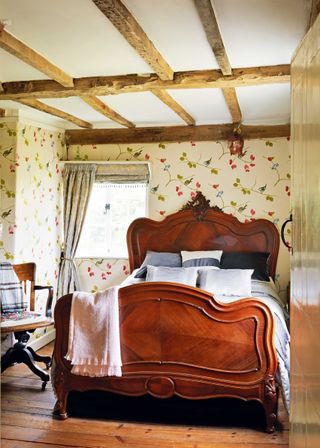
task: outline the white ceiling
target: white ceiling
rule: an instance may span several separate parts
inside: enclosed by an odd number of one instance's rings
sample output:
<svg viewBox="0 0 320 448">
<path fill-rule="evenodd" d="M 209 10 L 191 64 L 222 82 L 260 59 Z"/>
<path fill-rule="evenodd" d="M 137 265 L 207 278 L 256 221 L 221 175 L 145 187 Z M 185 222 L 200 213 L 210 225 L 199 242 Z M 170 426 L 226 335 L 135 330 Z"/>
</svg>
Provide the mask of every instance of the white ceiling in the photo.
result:
<svg viewBox="0 0 320 448">
<path fill-rule="evenodd" d="M 101 76 L 135 73 L 149 73 L 153 71 L 90 0 L 0 0 L 0 20 L 9 20 L 6 30 L 40 53 L 72 77 Z M 289 64 L 296 49 L 306 31 L 310 12 L 310 0 L 212 0 L 227 53 L 232 67 L 250 67 L 283 64 Z M 213 69 L 219 68 L 208 42 L 196 9 L 192 0 L 123 0 L 159 51 L 174 71 Z M 290 89 L 288 83 L 247 87 L 240 87 L 236 89 L 244 124 L 275 124 L 288 123 L 290 119 Z M 143 92 L 99 97 L 109 106 L 128 120 L 139 126 L 174 125 L 185 124 L 180 117 L 149 92 Z M 167 91 L 195 118 L 197 124 L 227 123 L 232 121 L 221 90 L 217 89 L 187 89 Z M 63 99 L 47 99 L 42 101 L 48 104 L 92 123 L 94 127 L 122 127 L 92 109 L 79 98 L 72 97 Z M 5 82 L 38 79 L 48 79 L 45 75 L 6 52 L 0 49 L 0 81 Z M 10 101 L 0 101 L 0 107 L 32 111 L 29 107 Z M 78 128 L 71 123 L 55 118 L 58 124 L 67 128 Z M 34 111 L 34 118 L 44 120 L 47 114 Z"/>
</svg>

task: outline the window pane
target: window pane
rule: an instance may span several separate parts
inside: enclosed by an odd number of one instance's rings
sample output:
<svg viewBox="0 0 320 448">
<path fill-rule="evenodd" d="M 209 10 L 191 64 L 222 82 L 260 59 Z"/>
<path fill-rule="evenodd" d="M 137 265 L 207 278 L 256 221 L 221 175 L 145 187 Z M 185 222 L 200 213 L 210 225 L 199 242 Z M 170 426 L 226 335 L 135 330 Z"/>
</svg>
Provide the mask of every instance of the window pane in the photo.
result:
<svg viewBox="0 0 320 448">
<path fill-rule="evenodd" d="M 76 257 L 82 258 L 86 257 L 107 258 L 128 258 L 126 240 L 126 234 L 129 224 L 136 218 L 146 216 L 146 198 L 147 188 L 146 184 L 117 184 L 95 183 L 91 195 L 86 216 L 77 251 Z"/>
</svg>

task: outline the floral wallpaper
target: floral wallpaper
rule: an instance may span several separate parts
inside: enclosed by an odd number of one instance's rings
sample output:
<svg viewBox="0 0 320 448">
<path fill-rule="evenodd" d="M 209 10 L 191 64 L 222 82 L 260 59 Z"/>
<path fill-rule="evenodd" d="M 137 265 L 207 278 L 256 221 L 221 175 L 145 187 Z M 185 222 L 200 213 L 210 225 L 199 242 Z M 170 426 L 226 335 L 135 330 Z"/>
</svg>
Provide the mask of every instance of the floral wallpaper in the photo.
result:
<svg viewBox="0 0 320 448">
<path fill-rule="evenodd" d="M 62 240 L 62 175 L 59 160 L 63 157 L 65 149 L 64 133 L 18 124 L 18 145 L 19 167 L 17 167 L 16 198 L 16 227 L 15 260 L 20 262 L 34 260 L 37 264 L 37 273 L 40 281 L 44 284 L 56 285 Z M 30 241 L 29 245 L 25 245 L 25 241 Z"/>
<path fill-rule="evenodd" d="M 1 203 L 0 211 L 1 215 L 0 228 L 0 260 L 12 261 L 14 257 L 14 232 L 16 227 L 15 208 L 15 199 L 16 195 L 15 191 L 16 177 L 16 168 L 19 163 L 18 161 L 17 148 L 17 123 L 15 122 L 10 123 L 0 122 L 0 205 Z"/>
<path fill-rule="evenodd" d="M 280 229 L 284 220 L 288 218 L 290 211 L 290 190 L 291 186 L 290 165 L 290 142 L 282 138 L 269 140 L 253 140 L 246 142 L 243 156 L 230 156 L 226 142 L 193 142 L 183 143 L 131 145 L 87 145 L 71 146 L 68 151 L 68 160 L 134 160 L 149 161 L 151 165 L 151 176 L 149 200 L 149 216 L 157 220 L 162 219 L 167 215 L 176 211 L 199 190 L 211 201 L 211 205 L 217 205 L 226 212 L 234 215 L 241 221 L 250 221 L 260 218 L 270 219 Z M 83 289 L 91 290 L 103 289 L 121 281 L 129 274 L 128 260 L 88 259 L 77 260 Z M 280 242 L 277 281 L 279 290 L 284 298 L 289 277 L 289 254 L 287 248 Z M 290 229 L 287 229 L 286 239 L 290 240 Z"/>
<path fill-rule="evenodd" d="M 0 252 L 1 260 L 8 260 L 14 263 L 34 261 L 37 265 L 37 283 L 44 285 L 53 285 L 56 291 L 56 286 L 61 245 L 62 220 L 62 197 L 61 193 L 62 185 L 59 162 L 65 155 L 64 133 L 24 124 L 20 122 L 13 124 L 4 121 L 0 123 L 1 205 L 2 234 L 0 240 Z M 40 292 L 36 300 L 36 310 L 42 310 L 45 304 Z"/>
<path fill-rule="evenodd" d="M 11 123 L 1 120 L 0 125 L 0 162 L 1 224 L 0 253 L 1 259 L 14 262 L 35 261 L 38 268 L 37 279 L 39 283 L 56 285 L 61 244 L 62 219 L 61 169 L 58 160 L 136 160 L 149 161 L 151 166 L 151 179 L 149 189 L 149 216 L 154 219 L 162 219 L 167 215 L 176 211 L 199 190 L 214 204 L 243 221 L 265 218 L 271 220 L 279 228 L 290 212 L 290 142 L 286 139 L 258 140 L 247 141 L 243 157 L 230 156 L 226 142 L 199 142 L 133 145 L 95 145 L 71 146 L 66 157 L 63 133 L 19 123 Z M 77 259 L 83 290 L 93 290 L 103 289 L 120 282 L 129 274 L 128 259 Z M 289 253 L 281 242 L 280 248 L 277 283 L 283 297 L 289 280 Z M 285 236 L 290 241 L 290 228 Z"/>
</svg>

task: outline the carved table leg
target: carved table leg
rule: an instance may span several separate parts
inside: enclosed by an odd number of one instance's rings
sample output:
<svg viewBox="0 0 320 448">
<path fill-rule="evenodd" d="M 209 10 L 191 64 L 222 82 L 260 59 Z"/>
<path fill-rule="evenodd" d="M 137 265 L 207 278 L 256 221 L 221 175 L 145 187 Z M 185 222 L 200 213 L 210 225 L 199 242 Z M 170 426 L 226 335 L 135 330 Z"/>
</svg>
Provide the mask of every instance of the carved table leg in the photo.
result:
<svg viewBox="0 0 320 448">
<path fill-rule="evenodd" d="M 9 348 L 7 352 L 2 356 L 1 361 L 1 373 L 3 373 L 7 368 L 17 362 L 16 361 L 14 354 L 15 356 L 15 351 L 13 348 Z"/>
<path fill-rule="evenodd" d="M 42 356 L 37 354 L 32 348 L 27 346 L 27 347 L 24 348 L 29 351 L 31 354 L 34 360 L 38 362 L 42 362 L 45 363 L 47 368 L 48 368 L 51 366 L 52 360 L 50 356 Z"/>
<path fill-rule="evenodd" d="M 273 375 L 268 375 L 265 381 L 265 387 L 264 406 L 266 417 L 266 432 L 270 433 L 274 432 L 277 416 L 278 400 L 278 396 L 275 379 Z"/>
<path fill-rule="evenodd" d="M 37 366 L 34 362 L 33 358 L 30 352 L 25 349 L 22 350 L 18 352 L 17 361 L 18 363 L 22 362 L 26 364 L 30 369 L 32 371 L 42 379 L 42 381 L 47 382 L 51 379 L 50 378 L 49 374 L 44 371 Z"/>
<path fill-rule="evenodd" d="M 49 374 L 44 371 L 35 364 L 31 352 L 27 350 L 27 348 L 22 345 L 17 348 L 15 347 L 20 343 L 17 343 L 13 348 L 9 349 L 5 355 L 3 356 L 2 361 L 1 372 L 3 372 L 11 365 L 15 363 L 24 363 L 29 367 L 31 371 L 41 378 L 44 383 L 48 382 L 50 378 Z"/>
</svg>

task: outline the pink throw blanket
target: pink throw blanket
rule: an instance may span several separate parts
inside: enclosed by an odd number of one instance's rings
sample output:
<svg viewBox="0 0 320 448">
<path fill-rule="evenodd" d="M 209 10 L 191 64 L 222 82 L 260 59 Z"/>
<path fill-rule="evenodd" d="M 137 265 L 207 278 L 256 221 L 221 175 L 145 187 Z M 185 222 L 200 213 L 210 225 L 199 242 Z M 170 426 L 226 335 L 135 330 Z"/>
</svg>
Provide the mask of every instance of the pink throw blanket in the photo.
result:
<svg viewBox="0 0 320 448">
<path fill-rule="evenodd" d="M 119 318 L 118 299 L 118 291 L 119 287 L 112 287 L 107 290 L 95 293 L 77 292 L 73 292 L 69 329 L 68 351 L 65 358 L 70 361 L 73 366 L 71 371 L 73 374 L 96 377 L 105 376 L 122 376 L 121 368 L 122 364 L 121 359 Z"/>
</svg>

